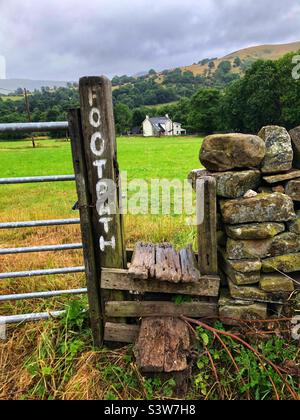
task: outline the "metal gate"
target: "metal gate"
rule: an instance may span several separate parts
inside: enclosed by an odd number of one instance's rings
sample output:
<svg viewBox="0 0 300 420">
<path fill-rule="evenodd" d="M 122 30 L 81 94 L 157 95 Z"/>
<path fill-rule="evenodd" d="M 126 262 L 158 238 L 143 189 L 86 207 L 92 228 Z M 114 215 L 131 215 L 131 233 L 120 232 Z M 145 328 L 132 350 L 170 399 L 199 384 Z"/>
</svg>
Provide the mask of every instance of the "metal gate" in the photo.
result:
<svg viewBox="0 0 300 420">
<path fill-rule="evenodd" d="M 0 133 L 39 132 L 46 132 L 62 130 L 68 130 L 68 122 L 46 122 L 44 123 L 24 123 L 0 124 Z M 0 280 L 6 280 L 14 278 L 25 278 L 37 276 L 56 275 L 60 275 L 74 273 L 81 273 L 85 271 L 85 266 L 77 267 L 64 267 L 53 269 L 46 269 L 16 272 L 0 272 Z M 80 218 L 73 218 L 71 219 L 45 220 L 38 220 L 17 222 L 11 221 L 0 223 L 0 229 L 9 229 L 32 228 L 58 226 L 80 224 Z M 59 290 L 18 294 L 0 295 L 0 302 L 12 301 L 41 298 L 49 298 L 57 296 L 83 294 L 87 292 L 87 288 L 81 289 Z M 2 255 L 44 252 L 50 252 L 82 249 L 82 243 L 72 243 L 72 244 L 25 247 L 13 248 L 0 248 L 0 259 Z M 75 175 L 56 175 L 54 176 L 42 176 L 11 178 L 0 178 L 0 185 L 6 185 L 36 183 L 49 183 L 56 182 L 75 181 Z M 45 319 L 61 315 L 63 311 L 56 311 L 54 312 L 32 313 L 17 315 L 1 316 L 1 323 L 8 324 Z"/>
<path fill-rule="evenodd" d="M 80 223 L 81 227 L 82 244 L 76 244 L 40 246 L 24 248 L 0 249 L 0 255 L 23 253 L 83 249 L 84 266 L 17 272 L 0 273 L 0 280 L 46 275 L 53 275 L 86 272 L 87 289 L 40 292 L 0 296 L 0 301 L 42 298 L 57 296 L 65 294 L 80 294 L 87 293 L 89 302 L 89 312 L 93 337 L 95 346 L 99 346 L 103 343 L 104 335 L 104 315 L 102 307 L 101 282 L 101 276 L 102 268 L 125 268 L 127 262 L 123 228 L 123 218 L 121 213 L 120 180 L 116 154 L 116 145 L 111 82 L 105 77 L 83 77 L 79 81 L 80 109 L 70 110 L 68 122 L 0 124 L 0 133 L 29 132 L 45 132 L 63 130 L 68 130 L 70 136 L 74 171 L 75 175 L 63 175 L 17 178 L 0 178 L 0 185 L 11 184 L 22 184 L 34 182 L 53 182 L 76 181 L 80 219 L 56 220 L 47 220 L 0 223 L 0 229 L 15 229 L 20 228 L 63 225 Z M 0 317 L 0 323 L 16 323 L 44 319 L 61 315 L 62 311 L 46 313 L 33 313 Z M 109 203 L 102 198 L 101 189 L 109 184 L 114 185 L 113 192 Z M 115 208 L 114 213 L 109 209 Z"/>
</svg>

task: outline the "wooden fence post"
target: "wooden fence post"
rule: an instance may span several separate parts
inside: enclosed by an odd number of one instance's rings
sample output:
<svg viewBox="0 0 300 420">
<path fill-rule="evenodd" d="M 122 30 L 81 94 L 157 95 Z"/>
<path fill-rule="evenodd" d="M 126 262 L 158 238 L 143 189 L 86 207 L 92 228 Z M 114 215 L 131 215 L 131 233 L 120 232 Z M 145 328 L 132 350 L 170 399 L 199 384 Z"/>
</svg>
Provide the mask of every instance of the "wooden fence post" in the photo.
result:
<svg viewBox="0 0 300 420">
<path fill-rule="evenodd" d="M 106 77 L 85 77 L 80 79 L 79 87 L 83 138 L 87 170 L 88 184 L 87 188 L 91 197 L 92 217 L 95 245 L 95 255 L 97 263 L 100 267 L 111 268 L 126 268 L 126 251 L 124 243 L 123 217 L 120 211 L 121 206 L 120 183 L 119 170 L 117 162 L 117 157 L 111 83 Z"/>
<path fill-rule="evenodd" d="M 201 275 L 218 274 L 217 244 L 217 212 L 216 189 L 216 180 L 212 177 L 204 176 L 196 180 L 197 210 L 197 222 L 198 244 L 199 268 Z"/>
<path fill-rule="evenodd" d="M 71 140 L 73 163 L 76 180 L 77 193 L 80 215 L 82 240 L 83 244 L 83 250 L 86 272 L 86 279 L 88 291 L 89 307 L 91 326 L 94 344 L 97 348 L 102 345 L 104 336 L 103 327 L 103 318 L 101 304 L 101 299 L 99 277 L 99 268 L 96 263 L 93 232 L 92 225 L 92 220 L 90 196 L 87 189 L 87 175 L 83 140 L 81 124 L 81 117 L 80 110 L 76 109 L 69 111 L 69 132 Z"/>
</svg>

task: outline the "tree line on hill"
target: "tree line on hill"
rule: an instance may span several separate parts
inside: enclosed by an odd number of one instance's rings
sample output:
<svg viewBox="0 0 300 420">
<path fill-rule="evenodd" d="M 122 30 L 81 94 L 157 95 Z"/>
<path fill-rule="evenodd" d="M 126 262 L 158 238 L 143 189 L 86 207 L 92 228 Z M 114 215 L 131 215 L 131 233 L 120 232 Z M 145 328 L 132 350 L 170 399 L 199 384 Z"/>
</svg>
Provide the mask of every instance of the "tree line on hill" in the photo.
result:
<svg viewBox="0 0 300 420">
<path fill-rule="evenodd" d="M 155 116 L 169 114 L 172 119 L 182 123 L 189 133 L 209 133 L 221 131 L 231 131 L 255 133 L 265 124 L 276 124 L 291 128 L 300 124 L 300 81 L 292 77 L 292 73 L 295 66 L 292 61 L 294 54 L 289 54 L 276 61 L 257 61 L 247 70 L 242 78 L 231 72 L 231 63 L 226 61 L 221 63 L 210 78 L 195 76 L 190 72 L 177 69 L 165 72 L 163 80 L 157 82 L 157 73 L 152 69 L 148 75 L 137 78 L 131 78 L 127 76 L 115 77 L 112 81 L 114 86 L 113 94 L 116 128 L 118 134 L 130 133 L 133 127 L 140 127 L 146 115 Z M 36 91 L 29 98 L 32 121 L 53 121 L 66 120 L 68 109 L 79 106 L 78 90 L 75 85 L 67 88 L 58 88 L 54 91 L 47 89 Z M 29 121 L 23 100 L 6 100 L 0 98 L 0 123 Z M 54 137 L 61 133 L 52 133 Z M 236 67 L 242 63 L 236 62 Z"/>
<path fill-rule="evenodd" d="M 233 81 L 223 88 L 209 87 L 202 87 L 190 97 L 182 97 L 178 102 L 156 107 L 141 107 L 132 109 L 123 103 L 116 104 L 116 122 L 119 132 L 125 132 L 133 126 L 140 126 L 146 115 L 155 116 L 169 114 L 172 119 L 182 123 L 189 133 L 201 133 L 206 134 L 223 131 L 257 133 L 262 126 L 270 124 L 282 125 L 289 129 L 300 125 L 300 71 L 298 81 L 291 76 L 295 67 L 293 60 L 295 54 L 291 53 L 276 61 L 269 61 L 258 60 L 247 70 L 241 79 Z"/>
</svg>

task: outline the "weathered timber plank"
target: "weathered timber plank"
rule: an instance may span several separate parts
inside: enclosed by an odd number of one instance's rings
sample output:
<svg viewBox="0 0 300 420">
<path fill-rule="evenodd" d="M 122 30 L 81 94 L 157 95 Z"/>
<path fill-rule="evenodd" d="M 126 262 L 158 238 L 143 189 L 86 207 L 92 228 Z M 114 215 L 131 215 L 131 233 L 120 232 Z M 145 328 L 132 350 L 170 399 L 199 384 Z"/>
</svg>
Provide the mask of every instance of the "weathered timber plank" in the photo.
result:
<svg viewBox="0 0 300 420">
<path fill-rule="evenodd" d="M 75 109 L 69 111 L 69 133 L 71 140 L 72 155 L 76 184 L 80 216 L 81 231 L 83 247 L 83 252 L 85 264 L 86 280 L 88 292 L 89 310 L 93 339 L 95 347 L 100 347 L 103 341 L 103 318 L 101 301 L 100 278 L 100 268 L 96 261 L 94 234 L 92 224 L 92 220 L 90 196 L 87 189 L 87 170 L 86 166 L 81 123 L 81 117 L 80 110 Z"/>
<path fill-rule="evenodd" d="M 131 263 L 128 271 L 130 276 L 137 279 L 147 279 L 150 277 L 154 277 L 155 271 L 155 245 L 151 244 L 145 244 L 140 242 L 136 245 Z"/>
<path fill-rule="evenodd" d="M 135 342 L 138 336 L 140 327 L 138 325 L 134 325 L 115 323 L 107 322 L 105 325 L 105 331 L 104 340 L 107 342 L 133 343 Z"/>
<path fill-rule="evenodd" d="M 182 282 L 187 283 L 199 282 L 201 277 L 200 271 L 199 271 L 197 266 L 197 262 L 192 250 L 192 246 L 191 245 L 186 248 L 180 251 L 180 259 L 182 274 L 182 279 L 181 277 Z"/>
<path fill-rule="evenodd" d="M 196 192 L 197 180 L 204 177 L 205 176 L 209 176 L 210 174 L 208 170 L 204 169 L 195 169 L 191 171 L 188 176 L 188 181 L 192 186 Z"/>
<path fill-rule="evenodd" d="M 173 318 L 165 318 L 165 351 L 164 372 L 176 372 L 183 371 L 188 368 L 187 360 L 187 356 L 190 350 L 190 338 L 189 329 L 185 322 L 179 319 Z"/>
<path fill-rule="evenodd" d="M 196 190 L 197 202 L 198 246 L 198 259 L 199 269 L 201 274 L 218 274 L 217 241 L 217 211 L 216 188 L 216 180 L 212 177 L 205 176 L 197 180 L 197 186 Z"/>
<path fill-rule="evenodd" d="M 147 280 L 135 280 L 130 277 L 127 270 L 109 269 L 102 269 L 101 289 L 130 291 L 142 293 L 155 293 L 178 294 L 208 297 L 215 297 L 219 296 L 220 280 L 219 276 L 214 275 L 202 276 L 198 282 L 192 283 L 179 283 L 179 284 L 164 282 L 155 279 Z"/>
<path fill-rule="evenodd" d="M 198 318 L 205 317 L 217 317 L 217 303 L 199 302 L 187 302 L 177 305 L 171 302 L 153 301 L 110 301 L 105 303 L 105 313 L 107 317 L 116 317 L 114 318 L 123 317 L 160 317 L 173 316 L 178 317 L 182 315 Z"/>
<path fill-rule="evenodd" d="M 147 318 L 142 321 L 137 342 L 134 351 L 138 365 L 143 372 L 164 372 L 165 340 L 165 320 L 156 318 Z"/>
<path fill-rule="evenodd" d="M 146 318 L 142 320 L 139 335 L 134 350 L 137 360 L 137 364 L 143 372 L 179 372 L 187 369 L 187 356 L 189 352 L 190 340 L 188 326 L 181 320 L 177 318 L 171 318 L 167 317 L 162 319 L 152 318 Z"/>
<path fill-rule="evenodd" d="M 155 276 L 157 280 L 178 283 L 181 281 L 182 274 L 181 269 L 179 255 L 173 248 L 170 244 L 162 244 L 156 246 L 156 259 L 155 272 Z"/>
</svg>

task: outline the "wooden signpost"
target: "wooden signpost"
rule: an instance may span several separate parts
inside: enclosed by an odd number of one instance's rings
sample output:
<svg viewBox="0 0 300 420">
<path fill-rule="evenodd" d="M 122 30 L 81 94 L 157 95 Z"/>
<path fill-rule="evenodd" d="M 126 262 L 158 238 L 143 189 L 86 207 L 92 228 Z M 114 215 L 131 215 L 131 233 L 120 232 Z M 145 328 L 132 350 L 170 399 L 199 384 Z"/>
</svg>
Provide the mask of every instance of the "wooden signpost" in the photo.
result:
<svg viewBox="0 0 300 420">
<path fill-rule="evenodd" d="M 117 157 L 111 83 L 106 77 L 83 77 L 79 83 L 82 129 L 88 180 L 88 190 L 91 197 L 92 209 L 92 219 L 95 236 L 95 249 L 102 267 L 109 268 L 125 268 L 126 254 L 124 243 L 124 235 L 122 215 L 120 213 L 120 188 L 119 169 L 117 163 Z"/>
<path fill-rule="evenodd" d="M 73 161 L 77 186 L 86 271 L 91 323 L 95 346 L 101 346 L 104 338 L 104 305 L 101 294 L 101 267 L 110 268 L 124 269 L 126 265 L 126 252 L 124 244 L 124 238 L 123 219 L 121 214 L 119 169 L 117 163 L 115 132 L 112 99 L 111 82 L 105 77 L 85 77 L 80 80 L 79 86 L 80 100 L 80 110 L 71 110 L 69 116 L 69 127 L 72 145 Z"/>
</svg>

